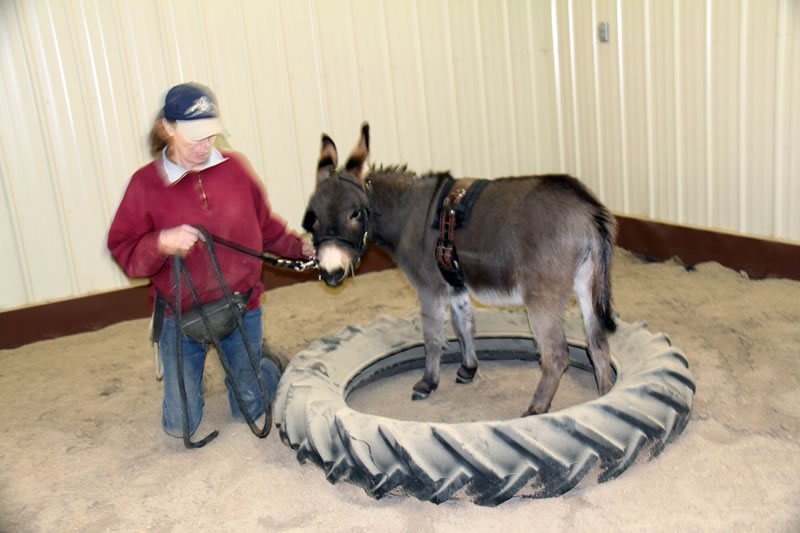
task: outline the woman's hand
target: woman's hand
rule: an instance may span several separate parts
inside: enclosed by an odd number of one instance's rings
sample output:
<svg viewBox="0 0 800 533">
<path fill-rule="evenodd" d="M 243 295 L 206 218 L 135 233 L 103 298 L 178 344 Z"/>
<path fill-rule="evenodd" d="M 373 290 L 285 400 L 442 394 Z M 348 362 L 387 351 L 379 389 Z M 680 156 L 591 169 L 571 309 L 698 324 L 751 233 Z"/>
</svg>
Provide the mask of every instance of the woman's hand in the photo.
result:
<svg viewBox="0 0 800 533">
<path fill-rule="evenodd" d="M 305 259 L 309 260 L 315 257 L 316 250 L 314 246 L 311 242 L 304 240 L 302 246 L 302 250 L 301 252 Z"/>
<path fill-rule="evenodd" d="M 204 240 L 202 234 L 194 227 L 190 225 L 184 224 L 180 226 L 163 230 L 159 233 L 158 242 L 158 249 L 160 253 L 171 256 L 174 255 L 184 256 L 198 240 Z"/>
</svg>

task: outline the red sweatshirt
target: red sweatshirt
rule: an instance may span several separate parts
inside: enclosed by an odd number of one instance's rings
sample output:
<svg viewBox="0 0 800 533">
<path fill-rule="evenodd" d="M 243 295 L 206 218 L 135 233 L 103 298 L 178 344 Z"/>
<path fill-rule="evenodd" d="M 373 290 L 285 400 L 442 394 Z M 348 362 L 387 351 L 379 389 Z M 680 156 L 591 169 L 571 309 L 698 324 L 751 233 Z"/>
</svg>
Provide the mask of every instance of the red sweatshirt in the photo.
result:
<svg viewBox="0 0 800 533">
<path fill-rule="evenodd" d="M 173 258 L 159 253 L 157 245 L 159 231 L 185 224 L 204 226 L 210 233 L 252 249 L 267 251 L 286 258 L 302 259 L 302 240 L 287 230 L 285 222 L 271 212 L 263 187 L 255 176 L 246 158 L 239 153 L 223 153 L 228 159 L 208 169 L 188 172 L 178 181 L 168 186 L 161 156 L 134 173 L 109 230 L 108 245 L 110 251 L 129 277 L 147 277 L 152 280 L 151 295 L 156 289 L 174 301 L 174 283 Z M 263 261 L 215 243 L 215 250 L 226 281 L 232 291 L 243 293 L 254 288 L 248 304 L 248 310 L 258 308 L 264 288 L 260 280 Z M 209 302 L 224 296 L 211 263 L 206 245 L 199 241 L 184 257 L 202 302 Z M 186 310 L 194 306 L 194 300 L 185 281 L 182 286 L 182 309 Z"/>
</svg>

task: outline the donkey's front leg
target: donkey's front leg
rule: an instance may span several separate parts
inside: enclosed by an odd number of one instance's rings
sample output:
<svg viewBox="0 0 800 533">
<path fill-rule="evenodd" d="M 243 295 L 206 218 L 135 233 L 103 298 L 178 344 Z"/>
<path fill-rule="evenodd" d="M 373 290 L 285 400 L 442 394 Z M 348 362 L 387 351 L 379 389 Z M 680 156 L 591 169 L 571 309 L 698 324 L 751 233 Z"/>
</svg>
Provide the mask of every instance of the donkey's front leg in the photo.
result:
<svg viewBox="0 0 800 533">
<path fill-rule="evenodd" d="M 423 330 L 425 353 L 425 371 L 422 379 L 413 386 L 412 400 L 418 400 L 425 399 L 438 387 L 440 371 L 440 362 L 443 348 L 446 344 L 444 329 L 446 316 L 443 297 L 438 295 L 423 294 L 424 290 L 418 292 L 418 296 L 421 306 L 423 322 Z"/>
<path fill-rule="evenodd" d="M 460 384 L 467 384 L 472 382 L 478 366 L 474 342 L 475 330 L 472 304 L 468 290 L 452 291 L 450 298 L 450 308 L 452 323 L 458 339 L 462 355 L 462 363 L 457 372 L 456 382 Z"/>
</svg>

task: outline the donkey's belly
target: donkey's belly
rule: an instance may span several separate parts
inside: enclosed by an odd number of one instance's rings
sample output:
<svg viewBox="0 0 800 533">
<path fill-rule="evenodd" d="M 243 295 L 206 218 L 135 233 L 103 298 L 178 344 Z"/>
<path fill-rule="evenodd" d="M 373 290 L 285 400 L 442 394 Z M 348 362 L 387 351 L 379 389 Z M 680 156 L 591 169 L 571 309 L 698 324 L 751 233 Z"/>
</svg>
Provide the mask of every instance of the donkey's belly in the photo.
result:
<svg viewBox="0 0 800 533">
<path fill-rule="evenodd" d="M 524 304 L 519 287 L 513 287 L 510 291 L 492 288 L 493 289 L 485 288 L 476 289 L 468 285 L 468 287 L 473 298 L 484 305 L 497 306 L 520 306 Z"/>
</svg>

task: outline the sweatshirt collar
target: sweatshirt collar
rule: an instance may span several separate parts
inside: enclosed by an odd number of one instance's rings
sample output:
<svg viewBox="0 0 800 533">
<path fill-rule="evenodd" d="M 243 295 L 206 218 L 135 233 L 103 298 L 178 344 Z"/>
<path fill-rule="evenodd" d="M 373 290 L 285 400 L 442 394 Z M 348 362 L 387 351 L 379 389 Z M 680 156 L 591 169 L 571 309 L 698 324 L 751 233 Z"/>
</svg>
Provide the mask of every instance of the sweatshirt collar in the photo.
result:
<svg viewBox="0 0 800 533">
<path fill-rule="evenodd" d="M 190 171 L 173 162 L 166 155 L 167 147 L 162 150 L 162 159 L 164 168 L 168 182 L 171 185 L 177 182 Z M 223 156 L 217 148 L 213 147 L 210 154 L 209 158 L 200 170 L 205 170 L 226 161 L 228 158 Z"/>
</svg>

